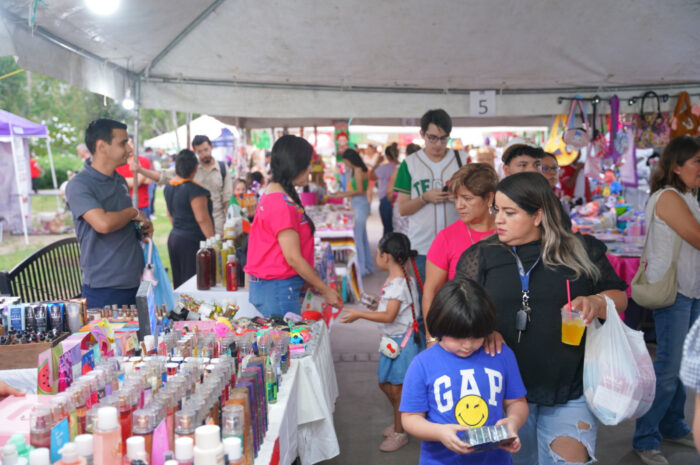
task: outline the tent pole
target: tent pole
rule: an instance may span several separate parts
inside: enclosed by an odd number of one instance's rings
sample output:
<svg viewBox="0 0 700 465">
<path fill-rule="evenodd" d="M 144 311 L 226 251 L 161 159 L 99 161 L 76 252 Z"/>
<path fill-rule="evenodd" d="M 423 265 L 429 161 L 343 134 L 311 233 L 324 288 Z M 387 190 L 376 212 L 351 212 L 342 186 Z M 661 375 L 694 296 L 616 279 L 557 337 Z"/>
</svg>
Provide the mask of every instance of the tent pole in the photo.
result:
<svg viewBox="0 0 700 465">
<path fill-rule="evenodd" d="M 18 164 L 18 160 L 16 156 L 16 139 L 12 127 L 12 123 L 8 126 L 10 130 L 11 146 L 13 157 L 13 162 L 17 187 L 19 206 L 20 204 L 20 211 L 25 242 L 26 245 L 29 245 L 27 224 L 26 219 L 27 207 L 24 205 L 23 200 L 22 190 L 20 186 L 20 176 Z M 31 197 L 27 194 L 26 196 L 31 202 Z"/>
<path fill-rule="evenodd" d="M 46 140 L 47 153 L 48 153 L 51 171 L 52 179 L 54 190 L 58 190 L 57 180 L 55 172 L 55 168 L 53 160 L 51 146 L 50 142 L 50 138 L 48 135 L 45 140 Z M 56 198 L 57 209 L 61 208 L 60 198 L 60 194 L 57 193 Z"/>
<path fill-rule="evenodd" d="M 135 86 L 135 109 L 134 132 L 134 158 L 137 164 L 139 162 L 139 139 L 140 107 L 140 81 L 136 79 Z M 138 210 L 138 173 L 133 171 L 132 206 Z"/>
</svg>

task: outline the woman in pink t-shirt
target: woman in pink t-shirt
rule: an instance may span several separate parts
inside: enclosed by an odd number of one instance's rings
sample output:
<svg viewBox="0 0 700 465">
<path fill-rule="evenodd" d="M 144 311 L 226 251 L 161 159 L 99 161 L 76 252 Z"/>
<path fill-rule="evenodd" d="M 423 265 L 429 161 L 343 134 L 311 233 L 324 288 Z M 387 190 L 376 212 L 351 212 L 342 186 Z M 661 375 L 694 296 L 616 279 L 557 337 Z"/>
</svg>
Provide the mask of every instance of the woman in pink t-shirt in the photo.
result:
<svg viewBox="0 0 700 465">
<path fill-rule="evenodd" d="M 483 163 L 470 163 L 459 169 L 449 181 L 449 192 L 454 197 L 459 220 L 439 232 L 432 243 L 427 255 L 426 268 L 426 278 L 424 284 L 422 306 L 424 318 L 426 318 L 435 294 L 446 281 L 454 277 L 457 263 L 462 253 L 473 244 L 493 234 L 495 229 L 494 219 L 490 212 L 499 178 L 493 167 Z M 425 330 L 428 346 L 436 341 Z"/>
<path fill-rule="evenodd" d="M 268 317 L 273 314 L 284 315 L 288 312 L 299 314 L 301 309 L 301 289 L 305 281 L 317 290 L 330 305 L 339 306 L 342 302 L 338 293 L 325 283 L 314 271 L 314 224 L 305 212 L 295 188 L 308 183 L 313 148 L 304 138 L 285 134 L 273 145 L 271 156 L 271 182 L 259 200 L 249 238 L 245 270 L 250 276 L 249 300 L 263 316 Z"/>
</svg>

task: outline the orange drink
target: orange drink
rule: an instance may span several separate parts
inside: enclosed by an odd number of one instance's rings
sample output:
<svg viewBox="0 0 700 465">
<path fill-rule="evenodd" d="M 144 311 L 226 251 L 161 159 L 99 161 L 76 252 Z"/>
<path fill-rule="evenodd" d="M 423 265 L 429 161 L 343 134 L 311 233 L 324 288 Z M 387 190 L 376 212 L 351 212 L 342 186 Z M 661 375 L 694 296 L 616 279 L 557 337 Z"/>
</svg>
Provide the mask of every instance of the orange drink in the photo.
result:
<svg viewBox="0 0 700 465">
<path fill-rule="evenodd" d="M 578 311 L 574 311 L 562 310 L 562 318 L 561 339 L 562 343 L 575 346 L 580 345 L 582 337 L 586 328 L 584 320 L 581 317 L 581 313 Z"/>
</svg>

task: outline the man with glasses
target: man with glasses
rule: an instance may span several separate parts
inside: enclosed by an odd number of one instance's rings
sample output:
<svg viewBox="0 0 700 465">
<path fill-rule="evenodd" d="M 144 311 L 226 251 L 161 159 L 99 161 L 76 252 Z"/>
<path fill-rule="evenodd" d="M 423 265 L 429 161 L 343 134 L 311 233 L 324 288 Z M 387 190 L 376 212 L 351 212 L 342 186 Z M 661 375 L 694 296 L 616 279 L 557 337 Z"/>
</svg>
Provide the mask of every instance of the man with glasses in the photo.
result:
<svg viewBox="0 0 700 465">
<path fill-rule="evenodd" d="M 438 232 L 456 221 L 458 217 L 454 203 L 450 199 L 447 190 L 448 181 L 459 168 L 468 162 L 467 153 L 448 149 L 448 142 L 452 124 L 450 116 L 442 109 L 428 110 L 422 117 L 420 134 L 425 142 L 425 147 L 404 160 L 398 170 L 394 190 L 397 194 L 398 209 L 400 214 L 409 218 L 409 226 L 408 235 L 413 249 L 417 250 L 416 264 L 419 271 L 421 280 L 425 280 L 425 269 L 426 255 Z"/>
</svg>

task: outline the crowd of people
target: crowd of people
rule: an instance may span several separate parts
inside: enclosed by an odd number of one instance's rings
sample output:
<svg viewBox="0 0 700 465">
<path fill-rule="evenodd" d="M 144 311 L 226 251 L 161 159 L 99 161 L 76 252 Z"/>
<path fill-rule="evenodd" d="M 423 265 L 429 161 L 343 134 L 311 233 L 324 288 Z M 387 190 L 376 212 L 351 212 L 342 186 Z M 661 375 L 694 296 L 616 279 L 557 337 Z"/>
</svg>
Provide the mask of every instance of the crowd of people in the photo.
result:
<svg viewBox="0 0 700 465">
<path fill-rule="evenodd" d="M 608 310 L 624 311 L 627 305 L 626 283 L 618 277 L 607 258 L 605 245 L 592 236 L 572 233 L 566 205 L 557 194 L 562 184 L 557 158 L 528 143 L 513 144 L 502 154 L 503 180 L 489 163 L 472 162 L 466 152 L 447 148 L 453 122 L 444 110 L 430 110 L 422 116 L 420 133 L 426 146 L 406 148 L 407 157 L 399 163 L 399 146 L 390 144 L 384 151 L 386 163 L 375 162 L 370 169 L 355 148 L 342 153 L 348 187 L 334 197 L 348 198 L 355 213 L 355 238 L 360 272 L 370 275 L 374 270 L 366 227 L 371 183 L 378 182 L 380 214 L 385 232 L 377 250 L 376 267 L 389 273 L 376 309 L 345 311 L 344 322 L 366 319 L 382 324 L 382 351 L 378 368 L 379 387 L 394 408 L 394 421 L 384 430 L 383 451 L 395 451 L 408 443 L 408 433 L 422 440 L 421 463 L 505 463 L 528 464 L 587 463 L 594 460 L 597 423 L 583 396 L 584 342 L 577 346 L 561 344 L 561 310 L 569 306 L 581 312 L 584 321 L 605 320 Z M 152 234 L 146 202 L 132 208 L 129 188 L 148 189 L 162 184 L 172 227 L 168 242 L 175 287 L 194 275 L 194 257 L 200 240 L 221 234 L 230 196 L 246 192 L 246 180 L 234 180 L 226 166 L 211 157 L 212 142 L 203 135 L 193 138 L 192 149 L 178 152 L 173 169 L 153 170 L 134 151 L 123 123 L 96 119 L 86 130 L 85 143 L 91 157 L 65 189 L 82 251 L 83 293 L 90 306 L 133 304 L 144 263 L 138 239 Z M 682 136 L 666 146 L 651 180 L 652 195 L 646 215 L 653 232 L 648 235 L 648 280 L 658 282 L 675 262 L 678 272 L 678 296 L 670 307 L 654 310 L 657 338 L 656 397 L 650 411 L 637 421 L 633 444 L 644 464 L 667 464 L 659 449 L 662 439 L 692 445 L 690 430 L 683 418 L 685 391 L 679 379 L 684 338 L 700 313 L 700 207 L 695 196 L 700 185 L 700 141 Z M 314 148 L 302 137 L 283 135 L 273 145 L 269 159 L 270 179 L 250 180 L 262 186 L 249 237 L 245 270 L 250 278 L 250 302 L 265 316 L 301 311 L 300 294 L 306 284 L 316 289 L 329 305 L 341 306 L 341 297 L 316 274 L 313 267 L 315 225 L 304 209 L 298 190 L 309 182 Z M 482 425 L 504 425 L 515 440 L 495 451 L 477 452 L 461 439 L 460 432 Z"/>
</svg>

